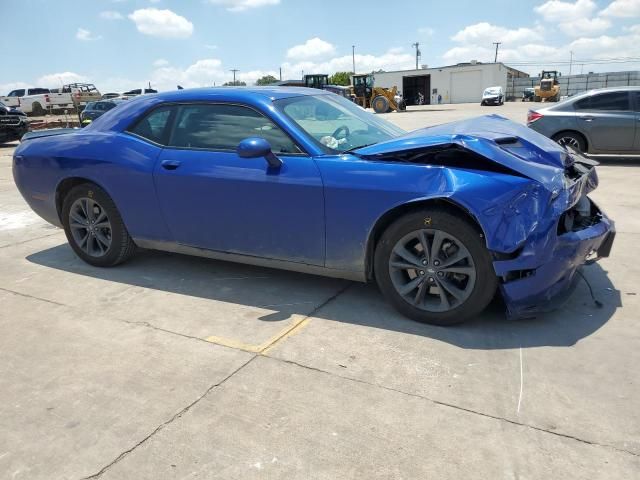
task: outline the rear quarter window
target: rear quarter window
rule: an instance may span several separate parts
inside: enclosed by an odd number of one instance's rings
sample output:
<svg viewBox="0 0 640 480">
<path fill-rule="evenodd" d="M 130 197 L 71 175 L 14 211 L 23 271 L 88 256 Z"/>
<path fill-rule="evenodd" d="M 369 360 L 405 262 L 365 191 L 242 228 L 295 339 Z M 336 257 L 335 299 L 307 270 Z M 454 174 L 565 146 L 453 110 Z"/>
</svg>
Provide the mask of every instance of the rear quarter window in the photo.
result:
<svg viewBox="0 0 640 480">
<path fill-rule="evenodd" d="M 578 110 L 613 111 L 626 111 L 630 110 L 629 96 L 628 92 L 625 91 L 621 92 L 614 92 L 595 94 L 580 100 L 575 103 L 575 109 Z"/>
<path fill-rule="evenodd" d="M 176 107 L 172 106 L 164 106 L 155 109 L 145 115 L 140 119 L 131 127 L 127 130 L 128 132 L 160 145 L 167 145 L 170 125 L 170 119 Z"/>
</svg>

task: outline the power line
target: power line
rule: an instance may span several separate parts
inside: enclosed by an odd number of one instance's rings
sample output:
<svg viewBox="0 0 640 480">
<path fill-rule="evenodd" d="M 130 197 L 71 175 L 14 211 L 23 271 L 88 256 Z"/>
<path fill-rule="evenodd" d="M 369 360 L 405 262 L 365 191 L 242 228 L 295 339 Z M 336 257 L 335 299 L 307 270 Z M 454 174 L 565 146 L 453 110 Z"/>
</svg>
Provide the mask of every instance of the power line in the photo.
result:
<svg viewBox="0 0 640 480">
<path fill-rule="evenodd" d="M 419 49 L 419 42 L 415 42 L 417 43 L 412 44 L 412 47 L 415 47 L 416 51 L 416 70 L 420 69 L 419 68 L 419 58 L 421 57 L 421 53 Z"/>
<path fill-rule="evenodd" d="M 355 45 L 352 45 L 352 65 L 353 71 L 352 69 L 354 76 L 356 72 L 355 67 Z"/>
<path fill-rule="evenodd" d="M 236 83 L 236 73 L 239 72 L 239 69 L 230 69 L 231 72 L 233 72 L 233 84 L 235 87 Z"/>
<path fill-rule="evenodd" d="M 502 42 L 493 42 L 493 43 L 496 47 L 495 54 L 494 63 L 497 63 L 498 56 L 498 52 L 499 46 Z"/>
</svg>

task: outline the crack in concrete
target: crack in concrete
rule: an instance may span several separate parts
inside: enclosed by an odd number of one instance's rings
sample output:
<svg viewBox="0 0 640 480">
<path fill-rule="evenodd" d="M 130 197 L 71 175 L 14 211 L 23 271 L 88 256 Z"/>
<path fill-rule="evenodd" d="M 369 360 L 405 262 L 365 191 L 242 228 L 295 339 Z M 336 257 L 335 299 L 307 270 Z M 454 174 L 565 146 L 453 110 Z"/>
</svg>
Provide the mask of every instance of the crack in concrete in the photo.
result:
<svg viewBox="0 0 640 480">
<path fill-rule="evenodd" d="M 113 460 L 108 464 L 103 467 L 97 472 L 91 475 L 82 478 L 79 480 L 90 480 L 99 478 L 111 468 L 131 453 L 136 449 L 144 444 L 164 428 L 176 420 L 180 418 L 209 394 L 214 389 L 222 385 L 228 380 L 244 368 L 258 356 L 254 354 L 252 357 L 220 381 L 208 387 L 206 391 L 192 402 L 163 423 L 158 426 L 150 433 L 136 444 L 121 453 Z"/>
<path fill-rule="evenodd" d="M 640 454 L 611 445 L 585 439 L 572 435 L 545 429 L 537 426 L 482 412 L 446 402 L 438 400 L 419 394 L 413 393 L 351 377 L 349 377 L 315 367 L 304 365 L 292 360 L 284 359 L 261 354 L 262 357 L 289 364 L 302 368 L 370 386 L 412 397 L 419 398 L 433 403 L 437 405 L 477 415 L 495 420 L 502 421 L 518 426 L 549 434 L 593 446 L 611 449 L 617 452 L 631 455 L 640 458 Z"/>
<path fill-rule="evenodd" d="M 37 237 L 35 237 L 25 240 L 13 243 L 0 246 L 0 249 L 8 248 L 11 247 L 24 244 L 27 243 L 37 240 L 47 238 L 53 236 L 58 235 L 63 231 L 61 230 L 53 233 Z"/>
<path fill-rule="evenodd" d="M 103 467 L 97 472 L 91 475 L 83 477 L 79 480 L 89 480 L 98 479 L 112 467 L 118 463 L 139 447 L 143 445 L 165 427 L 181 417 L 210 393 L 214 389 L 220 386 L 243 369 L 256 358 L 259 356 L 263 356 L 262 353 L 256 353 L 248 360 L 219 382 L 210 386 L 204 393 L 169 419 L 158 426 L 154 430 L 141 440 L 131 447 L 121 453 L 113 460 L 108 464 Z M 147 322 L 135 322 L 124 320 L 119 320 L 124 323 L 146 327 L 163 332 L 207 343 L 212 343 L 204 339 L 175 332 L 157 327 Z M 353 285 L 350 283 L 345 286 L 312 310 L 304 319 L 310 318 L 321 309 L 347 291 Z M 269 345 L 266 349 L 274 345 L 286 335 L 297 328 L 300 324 L 298 323 Z M 243 350 L 225 346 L 236 350 Z"/>
<path fill-rule="evenodd" d="M 6 288 L 0 287 L 0 291 L 3 291 L 9 293 L 26 298 L 33 299 L 51 304 L 59 306 L 73 308 L 68 305 L 36 296 L 15 291 Z"/>
<path fill-rule="evenodd" d="M 263 353 L 271 349 L 282 340 L 286 338 L 303 325 L 304 325 L 307 320 L 315 315 L 315 314 L 342 295 L 353 285 L 353 283 L 349 283 L 346 285 L 313 309 L 310 313 L 305 316 L 303 320 L 297 323 L 283 333 L 270 343 L 263 348 L 259 353 Z"/>
</svg>

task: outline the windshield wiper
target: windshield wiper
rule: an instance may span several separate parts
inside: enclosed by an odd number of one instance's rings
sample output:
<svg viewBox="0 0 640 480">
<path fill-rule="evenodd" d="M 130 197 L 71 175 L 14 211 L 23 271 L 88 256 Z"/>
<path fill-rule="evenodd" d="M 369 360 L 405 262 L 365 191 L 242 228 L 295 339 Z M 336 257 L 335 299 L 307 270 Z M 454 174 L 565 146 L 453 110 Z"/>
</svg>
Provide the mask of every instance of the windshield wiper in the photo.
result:
<svg viewBox="0 0 640 480">
<path fill-rule="evenodd" d="M 347 153 L 351 153 L 356 150 L 359 149 L 367 147 L 373 145 L 378 142 L 374 142 L 372 143 L 366 144 L 350 148 L 350 149 L 345 150 L 342 152 L 343 154 Z"/>
</svg>

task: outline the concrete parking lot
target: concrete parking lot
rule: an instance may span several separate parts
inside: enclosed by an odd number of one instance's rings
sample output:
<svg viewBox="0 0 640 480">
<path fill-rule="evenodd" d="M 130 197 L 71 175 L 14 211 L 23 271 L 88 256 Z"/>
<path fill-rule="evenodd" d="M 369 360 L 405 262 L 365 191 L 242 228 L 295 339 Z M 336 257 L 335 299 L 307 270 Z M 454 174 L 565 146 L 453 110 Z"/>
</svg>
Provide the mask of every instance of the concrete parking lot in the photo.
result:
<svg viewBox="0 0 640 480">
<path fill-rule="evenodd" d="M 640 235 L 640 161 L 607 158 L 599 169 L 601 184 L 593 196 L 617 223 L 618 234 L 611 257 L 583 270 L 603 308 L 596 308 L 584 281 L 562 309 L 530 321 L 507 321 L 498 301 L 477 320 L 451 329 L 422 325 L 403 318 L 384 302 L 375 286 L 150 251 L 115 269 L 96 269 L 81 262 L 68 246 L 63 232 L 33 215 L 15 188 L 11 173 L 11 156 L 16 144 L 0 146 L 0 479 L 268 479 L 427 478 L 536 479 L 540 478 L 629 479 L 640 476 L 640 335 L 638 327 L 640 265 L 636 260 Z M 502 108 L 473 105 L 438 105 L 385 115 L 388 119 L 408 129 L 494 112 L 523 123 L 529 104 L 507 103 Z"/>
</svg>

